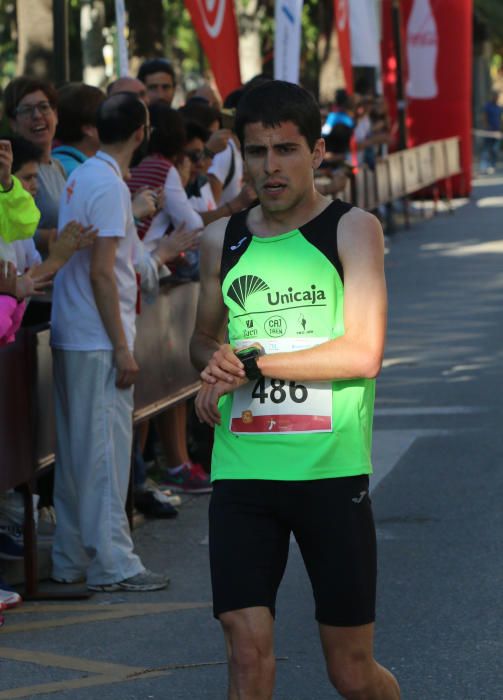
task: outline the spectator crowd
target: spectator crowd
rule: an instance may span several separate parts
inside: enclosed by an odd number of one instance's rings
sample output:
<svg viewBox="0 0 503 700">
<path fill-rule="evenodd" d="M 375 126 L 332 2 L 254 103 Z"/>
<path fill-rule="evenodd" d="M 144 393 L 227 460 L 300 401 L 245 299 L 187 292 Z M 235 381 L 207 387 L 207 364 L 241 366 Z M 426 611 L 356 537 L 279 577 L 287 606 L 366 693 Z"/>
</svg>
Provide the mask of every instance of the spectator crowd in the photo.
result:
<svg viewBox="0 0 503 700">
<path fill-rule="evenodd" d="M 148 591 L 166 587 L 168 578 L 145 568 L 134 549 L 125 509 L 133 448 L 135 508 L 149 517 L 170 518 L 177 516 L 178 493 L 207 493 L 212 489 L 206 469 L 190 456 L 188 431 L 190 403 L 180 403 L 132 433 L 133 387 L 139 369 L 133 356 L 138 294 L 151 301 L 167 278 L 174 283 L 199 280 L 199 245 L 207 224 L 250 207 L 256 195 L 246 182 L 239 142 L 232 130 L 232 114 L 244 92 L 267 78 L 260 76 L 227 97 L 223 105 L 207 83 L 188 95 L 179 109 L 172 106 L 177 86 L 176 72 L 166 59 L 152 59 L 142 64 L 137 78 L 120 77 L 104 91 L 82 83 L 68 83 L 56 89 L 51 83 L 29 77 L 16 77 L 4 90 L 4 108 L 10 131 L 0 137 L 0 345 L 12 342 L 20 326 L 38 320 L 50 309 L 57 445 L 54 486 L 43 500 L 40 513 L 55 526 L 52 553 L 52 579 L 62 585 L 84 582 L 94 591 Z M 367 93 L 358 98 L 338 89 L 334 104 L 326 107 L 323 131 L 328 152 L 318 174 L 319 190 L 332 197 L 344 189 L 353 168 L 364 163 L 372 168 L 391 140 L 391 128 L 384 100 Z M 23 557 L 17 492 L 0 493 L 0 560 Z M 19 604 L 19 597 L 5 586 L 0 592 L 0 610 Z M 157 460 L 156 482 L 147 472 Z"/>
</svg>

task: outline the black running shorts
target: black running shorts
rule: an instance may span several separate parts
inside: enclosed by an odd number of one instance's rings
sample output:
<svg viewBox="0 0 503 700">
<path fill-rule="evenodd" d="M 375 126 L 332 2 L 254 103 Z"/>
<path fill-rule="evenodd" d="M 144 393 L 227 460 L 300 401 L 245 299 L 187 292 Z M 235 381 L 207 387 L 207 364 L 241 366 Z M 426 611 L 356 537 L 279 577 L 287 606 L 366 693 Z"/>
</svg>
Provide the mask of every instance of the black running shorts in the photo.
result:
<svg viewBox="0 0 503 700">
<path fill-rule="evenodd" d="M 307 481 L 220 480 L 214 481 L 209 513 L 210 557 L 215 618 L 225 612 L 255 606 L 266 606 L 275 614 L 276 594 L 286 566 L 291 531 L 298 543 L 313 589 L 317 621 L 322 624 L 337 626 L 354 626 L 372 623 L 375 618 L 376 562 L 376 537 L 368 489 L 368 476 L 357 476 Z"/>
</svg>

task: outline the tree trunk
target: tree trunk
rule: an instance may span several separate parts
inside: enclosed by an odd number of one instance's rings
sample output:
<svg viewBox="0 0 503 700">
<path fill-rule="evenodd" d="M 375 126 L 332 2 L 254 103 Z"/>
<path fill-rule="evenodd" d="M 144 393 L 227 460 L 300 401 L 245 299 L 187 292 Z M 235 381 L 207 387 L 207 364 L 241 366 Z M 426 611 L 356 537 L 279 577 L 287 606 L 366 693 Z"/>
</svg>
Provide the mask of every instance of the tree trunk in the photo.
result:
<svg viewBox="0 0 503 700">
<path fill-rule="evenodd" d="M 324 103 L 333 101 L 336 89 L 345 86 L 345 81 L 340 58 L 337 34 L 335 27 L 335 21 L 333 9 L 335 4 L 331 3 L 327 4 L 320 3 L 319 14 L 320 37 L 318 48 L 319 64 L 320 68 L 319 73 L 319 99 L 321 103 Z"/>
<path fill-rule="evenodd" d="M 334 99 L 336 89 L 344 87 L 345 80 L 340 60 L 337 37 L 336 31 L 333 31 L 329 37 L 320 37 L 320 49 L 323 56 L 320 62 L 319 98 L 321 103 L 332 102 Z"/>
<path fill-rule="evenodd" d="M 105 24 L 105 3 L 101 0 L 84 0 L 81 5 L 81 13 L 80 17 L 83 72 L 83 81 L 88 84 L 100 87 L 105 85 L 107 78 L 103 53 L 104 38 L 103 37 L 103 31 Z"/>
<path fill-rule="evenodd" d="M 160 56 L 164 56 L 164 47 L 163 36 L 164 16 L 162 0 L 128 0 L 127 5 L 129 16 L 130 38 L 131 55 L 142 59 Z"/>
<path fill-rule="evenodd" d="M 261 37 L 260 32 L 261 22 L 264 11 L 264 7 L 261 6 L 260 0 L 249 0 L 246 3 L 242 0 L 238 0 L 236 9 L 237 11 L 237 18 L 240 36 L 239 39 L 239 51 L 242 83 L 245 83 L 256 75 L 262 73 Z"/>
<path fill-rule="evenodd" d="M 17 74 L 31 76 L 46 79 L 53 77 L 53 29 L 52 0 L 17 0 L 18 50 Z"/>
</svg>

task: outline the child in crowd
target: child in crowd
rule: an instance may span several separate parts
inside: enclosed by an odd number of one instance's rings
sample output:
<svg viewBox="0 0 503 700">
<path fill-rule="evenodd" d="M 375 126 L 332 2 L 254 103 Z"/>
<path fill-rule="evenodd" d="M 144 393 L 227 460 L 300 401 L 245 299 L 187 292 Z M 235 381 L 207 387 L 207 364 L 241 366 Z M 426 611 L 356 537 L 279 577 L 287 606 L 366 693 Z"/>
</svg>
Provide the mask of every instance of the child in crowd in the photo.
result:
<svg viewBox="0 0 503 700">
<path fill-rule="evenodd" d="M 34 197 L 37 191 L 37 177 L 39 164 L 42 153 L 38 147 L 20 137 L 0 140 L 0 215 L 0 278 L 4 287 L 11 291 L 3 292 L 0 301 L 0 346 L 12 342 L 21 322 L 26 307 L 25 298 L 39 294 L 49 285 L 50 280 L 72 255 L 75 250 L 92 244 L 97 232 L 90 228 L 84 229 L 76 222 L 70 222 L 57 240 L 50 243 L 50 255 L 43 263 L 33 243 L 33 236 L 40 218 L 40 213 L 34 202 Z"/>
</svg>

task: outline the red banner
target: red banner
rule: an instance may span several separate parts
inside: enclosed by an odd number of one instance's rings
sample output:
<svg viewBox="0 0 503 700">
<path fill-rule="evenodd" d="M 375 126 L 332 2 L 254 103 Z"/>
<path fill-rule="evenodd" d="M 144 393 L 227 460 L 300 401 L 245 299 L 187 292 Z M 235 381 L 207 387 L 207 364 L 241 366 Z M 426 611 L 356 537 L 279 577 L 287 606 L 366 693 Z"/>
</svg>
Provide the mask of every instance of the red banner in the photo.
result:
<svg viewBox="0 0 503 700">
<path fill-rule="evenodd" d="M 404 55 L 407 67 L 406 93 L 408 101 L 409 143 L 414 145 L 437 139 L 459 136 L 461 140 L 461 158 L 463 175 L 454 179 L 454 192 L 458 195 L 467 195 L 471 188 L 471 94 L 472 72 L 472 28 L 473 0 L 402 0 L 404 35 Z"/>
<path fill-rule="evenodd" d="M 334 0 L 335 21 L 338 40 L 340 59 L 343 70 L 345 81 L 345 86 L 348 93 L 353 94 L 353 80 L 351 58 L 350 18 L 349 13 L 349 0 Z"/>
<path fill-rule="evenodd" d="M 241 85 L 238 46 L 238 33 L 234 9 L 233 0 L 185 0 L 185 4 L 191 15 L 193 24 L 209 62 L 222 99 Z"/>
<path fill-rule="evenodd" d="M 395 45 L 393 36 L 392 15 L 392 0 L 382 0 L 382 25 L 381 56 L 382 74 L 383 94 L 386 100 L 388 106 L 391 125 L 391 135 L 392 137 L 391 150 L 395 150 L 398 136 L 397 109 L 397 62 Z"/>
</svg>

